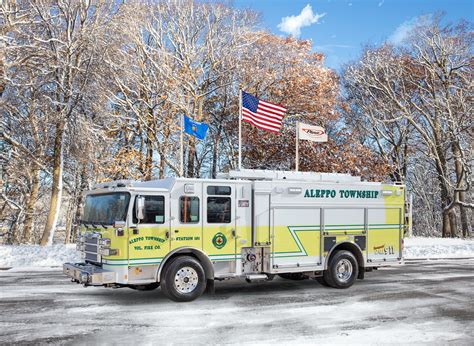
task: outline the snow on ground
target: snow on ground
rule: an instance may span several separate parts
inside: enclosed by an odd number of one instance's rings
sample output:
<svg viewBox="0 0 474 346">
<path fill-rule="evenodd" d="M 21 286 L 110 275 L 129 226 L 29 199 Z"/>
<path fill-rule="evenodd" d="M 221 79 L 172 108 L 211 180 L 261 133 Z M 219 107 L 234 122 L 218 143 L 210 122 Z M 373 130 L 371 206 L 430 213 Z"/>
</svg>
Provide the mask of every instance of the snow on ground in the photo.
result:
<svg viewBox="0 0 474 346">
<path fill-rule="evenodd" d="M 45 267 L 62 266 L 63 263 L 68 262 L 80 262 L 80 253 L 76 251 L 75 243 L 66 245 L 60 244 L 42 247 L 38 245 L 24 245 L 16 246 L 0 245 L 0 267 Z"/>
<path fill-rule="evenodd" d="M 57 245 L 42 247 L 38 245 L 26 245 L 14 246 L 0 245 L 0 267 L 49 267 L 60 266 L 66 262 L 81 262 L 80 253 L 76 251 L 74 244 L 63 245 L 58 243 Z M 435 238 L 414 237 L 405 239 L 405 251 L 404 256 L 406 259 L 429 258 L 444 258 L 467 257 L 474 257 L 474 239 L 469 240 L 445 238 Z"/>
<path fill-rule="evenodd" d="M 16 271 L 0 271 L 0 345 L 20 344 L 35 345 L 51 344 L 56 345 L 124 345 L 128 344 L 161 345 L 191 344 L 196 345 L 354 345 L 473 345 L 474 335 L 474 260 L 440 261 L 427 261 L 377 270 L 367 274 L 364 280 L 358 280 L 350 289 L 340 290 L 324 287 L 313 280 L 292 281 L 277 277 L 271 281 L 248 284 L 241 280 L 217 281 L 215 295 L 206 294 L 190 303 L 177 303 L 167 300 L 160 290 L 143 292 L 125 288 L 117 289 L 98 287 L 85 288 L 71 282 L 60 270 L 43 272 Z"/>
<path fill-rule="evenodd" d="M 469 240 L 454 238 L 440 238 L 418 237 L 405 238 L 405 250 L 404 255 L 405 259 L 430 258 L 451 258 L 474 257 L 474 239 L 467 239 Z"/>
</svg>

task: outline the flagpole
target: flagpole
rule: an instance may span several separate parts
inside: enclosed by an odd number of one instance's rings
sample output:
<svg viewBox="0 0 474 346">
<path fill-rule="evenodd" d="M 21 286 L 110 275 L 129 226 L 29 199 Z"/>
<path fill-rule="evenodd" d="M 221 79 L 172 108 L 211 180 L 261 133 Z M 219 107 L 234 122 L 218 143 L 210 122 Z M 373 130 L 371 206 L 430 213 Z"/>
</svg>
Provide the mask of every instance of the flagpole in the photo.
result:
<svg viewBox="0 0 474 346">
<path fill-rule="evenodd" d="M 296 160 L 295 167 L 295 169 L 297 173 L 299 169 L 299 123 L 297 120 L 296 125 Z"/>
<path fill-rule="evenodd" d="M 183 177 L 184 169 L 184 148 L 183 144 L 184 138 L 184 115 L 181 115 L 180 124 L 181 131 L 180 136 L 180 176 Z"/>
<path fill-rule="evenodd" d="M 238 167 L 240 171 L 242 167 L 242 155 L 241 151 L 242 141 L 242 91 L 239 87 L 239 133 L 238 152 Z"/>
</svg>

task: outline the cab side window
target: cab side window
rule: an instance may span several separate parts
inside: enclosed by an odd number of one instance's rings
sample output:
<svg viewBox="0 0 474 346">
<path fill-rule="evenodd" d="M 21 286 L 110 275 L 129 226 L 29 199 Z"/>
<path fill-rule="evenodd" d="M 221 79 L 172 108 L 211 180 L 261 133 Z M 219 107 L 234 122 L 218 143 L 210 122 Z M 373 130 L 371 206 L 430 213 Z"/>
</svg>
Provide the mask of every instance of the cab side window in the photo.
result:
<svg viewBox="0 0 474 346">
<path fill-rule="evenodd" d="M 231 197 L 220 197 L 221 196 L 227 196 L 231 195 L 231 186 L 207 186 L 207 195 L 217 195 L 218 197 L 211 196 L 207 197 L 207 223 L 231 223 Z"/>
<path fill-rule="evenodd" d="M 207 223 L 231 223 L 231 198 L 227 197 L 207 197 Z"/>
<path fill-rule="evenodd" d="M 198 223 L 200 218 L 199 217 L 199 197 L 183 196 L 180 199 L 180 223 Z"/>
<path fill-rule="evenodd" d="M 143 196 L 145 199 L 145 212 L 144 219 L 139 222 L 145 224 L 163 224 L 165 221 L 165 200 L 164 196 Z M 133 222 L 138 224 L 138 220 L 136 216 L 136 209 L 134 205 L 133 212 Z"/>
</svg>

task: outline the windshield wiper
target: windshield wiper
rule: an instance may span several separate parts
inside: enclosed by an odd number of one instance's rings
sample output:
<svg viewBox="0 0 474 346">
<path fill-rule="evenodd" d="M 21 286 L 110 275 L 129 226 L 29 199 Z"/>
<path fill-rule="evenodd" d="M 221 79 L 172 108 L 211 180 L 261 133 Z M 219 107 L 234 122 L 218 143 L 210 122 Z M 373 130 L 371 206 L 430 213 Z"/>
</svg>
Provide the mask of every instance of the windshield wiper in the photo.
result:
<svg viewBox="0 0 474 346">
<path fill-rule="evenodd" d="M 107 224 L 104 222 L 102 222 L 97 224 L 101 225 L 100 226 L 106 230 L 107 228 Z"/>
<path fill-rule="evenodd" d="M 82 220 L 79 220 L 79 224 L 82 225 L 84 225 L 89 228 L 99 228 L 99 226 L 105 229 L 113 225 L 109 225 L 105 222 L 94 222 L 94 223 Z"/>
<path fill-rule="evenodd" d="M 87 222 L 88 221 L 80 220 L 79 219 L 79 224 L 82 225 L 87 226 L 85 227 L 90 228 L 91 224 L 93 226 L 92 224 Z"/>
</svg>

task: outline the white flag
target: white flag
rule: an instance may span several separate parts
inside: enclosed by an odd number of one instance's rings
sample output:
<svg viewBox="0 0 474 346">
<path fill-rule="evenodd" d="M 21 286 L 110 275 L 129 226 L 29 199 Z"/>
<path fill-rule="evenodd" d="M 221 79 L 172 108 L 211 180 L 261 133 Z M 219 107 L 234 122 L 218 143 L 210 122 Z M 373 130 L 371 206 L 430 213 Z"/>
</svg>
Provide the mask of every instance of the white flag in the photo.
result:
<svg viewBox="0 0 474 346">
<path fill-rule="evenodd" d="M 326 142 L 328 141 L 328 137 L 326 133 L 325 129 L 319 126 L 315 126 L 302 123 L 298 123 L 299 139 L 302 140 L 307 140 L 315 142 Z"/>
</svg>

